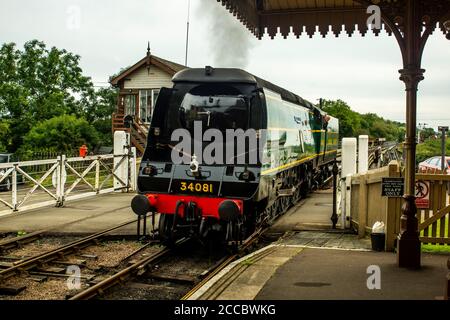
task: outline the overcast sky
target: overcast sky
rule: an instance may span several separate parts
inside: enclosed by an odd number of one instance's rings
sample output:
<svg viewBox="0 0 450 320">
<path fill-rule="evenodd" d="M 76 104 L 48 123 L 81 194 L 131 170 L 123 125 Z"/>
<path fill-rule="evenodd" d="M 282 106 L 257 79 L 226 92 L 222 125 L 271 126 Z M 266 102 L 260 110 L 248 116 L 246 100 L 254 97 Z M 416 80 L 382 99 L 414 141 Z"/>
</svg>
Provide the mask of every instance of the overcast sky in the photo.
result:
<svg viewBox="0 0 450 320">
<path fill-rule="evenodd" d="M 202 67 L 207 65 L 244 68 L 248 71 L 288 89 L 315 103 L 320 98 L 345 100 L 355 110 L 362 113 L 374 112 L 388 119 L 404 121 L 405 115 L 404 85 L 399 79 L 398 69 L 402 66 L 400 54 L 395 39 L 383 33 L 379 38 L 370 34 L 363 38 L 357 34 L 350 39 L 345 34 L 336 39 L 332 34 L 323 39 L 319 34 L 312 39 L 307 37 L 283 39 L 280 35 L 274 41 L 266 37 L 260 41 L 255 39 L 215 0 L 191 0 L 191 15 L 189 67 Z M 93 1 L 83 0 L 0 0 L 0 43 L 15 42 L 21 47 L 26 40 L 40 39 L 50 46 L 64 48 L 82 56 L 81 64 L 85 74 L 91 76 L 96 85 L 106 85 L 109 76 L 124 67 L 131 65 L 146 55 L 147 40 L 151 42 L 152 53 L 184 65 L 187 9 L 188 0 L 97 0 Z M 418 115 L 418 122 L 424 122 L 434 127 L 438 125 L 450 125 L 450 42 L 437 30 L 429 41 L 423 57 L 423 66 L 426 70 L 425 79 L 420 86 Z"/>
</svg>

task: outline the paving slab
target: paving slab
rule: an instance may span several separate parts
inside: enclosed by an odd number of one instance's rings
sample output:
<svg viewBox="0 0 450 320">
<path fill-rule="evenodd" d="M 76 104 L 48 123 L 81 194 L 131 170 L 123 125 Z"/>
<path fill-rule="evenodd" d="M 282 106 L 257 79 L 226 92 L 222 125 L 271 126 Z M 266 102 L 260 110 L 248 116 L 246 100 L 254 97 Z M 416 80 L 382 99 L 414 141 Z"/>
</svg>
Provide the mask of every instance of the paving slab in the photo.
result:
<svg viewBox="0 0 450 320">
<path fill-rule="evenodd" d="M 69 202 L 63 207 L 47 207 L 0 217 L 0 233 L 6 233 L 22 231 L 30 232 L 51 229 L 51 233 L 89 234 L 97 232 L 130 220 L 137 217 L 130 208 L 131 199 L 134 197 L 134 193 L 111 193 Z M 115 234 L 136 234 L 136 225 L 131 225 L 118 230 Z"/>
<path fill-rule="evenodd" d="M 233 263 L 217 275 L 195 294 L 190 299 L 247 300 L 260 299 L 264 300 L 281 299 L 292 300 L 379 299 L 408 299 L 433 300 L 443 296 L 445 277 L 448 271 L 446 265 L 448 256 L 440 255 L 422 254 L 422 270 L 410 270 L 397 268 L 395 253 L 372 252 L 370 238 L 360 238 L 356 235 L 343 230 L 332 230 L 330 221 L 332 193 L 328 191 L 315 192 L 296 206 L 292 208 L 269 229 L 267 233 L 284 235 L 277 243 L 264 248 Z M 370 268 L 380 269 L 380 289 L 369 289 L 368 284 L 369 277 L 373 275 Z"/>
<path fill-rule="evenodd" d="M 292 208 L 284 215 L 277 220 L 270 230 L 272 232 L 284 232 L 292 230 L 300 231 L 301 230 L 331 230 L 332 225 L 331 221 L 332 209 L 332 189 L 327 190 L 322 190 L 309 194 L 307 198 L 301 201 Z"/>
<path fill-rule="evenodd" d="M 257 294 L 278 268 L 287 262 L 294 256 L 302 250 L 302 248 L 296 247 L 283 247 L 271 245 L 253 253 L 233 263 L 213 278 L 202 288 L 189 298 L 189 300 L 251 300 L 255 298 Z"/>
<path fill-rule="evenodd" d="M 317 249 L 305 248 L 286 263 L 280 266 L 255 297 L 255 299 L 268 300 L 308 300 L 312 299 L 327 300 L 333 300 L 337 299 L 344 300 L 354 299 L 371 300 L 390 300 L 394 299 L 407 300 L 411 299 L 428 300 L 442 299 L 444 289 L 444 280 L 448 271 L 446 266 L 448 255 L 440 255 L 422 254 L 422 270 L 412 270 L 397 268 L 395 253 L 326 249 Z M 369 289 L 367 285 L 369 277 L 373 274 L 371 270 L 368 274 L 368 266 L 380 267 L 380 289 Z M 373 284 L 372 277 L 368 282 Z"/>
</svg>

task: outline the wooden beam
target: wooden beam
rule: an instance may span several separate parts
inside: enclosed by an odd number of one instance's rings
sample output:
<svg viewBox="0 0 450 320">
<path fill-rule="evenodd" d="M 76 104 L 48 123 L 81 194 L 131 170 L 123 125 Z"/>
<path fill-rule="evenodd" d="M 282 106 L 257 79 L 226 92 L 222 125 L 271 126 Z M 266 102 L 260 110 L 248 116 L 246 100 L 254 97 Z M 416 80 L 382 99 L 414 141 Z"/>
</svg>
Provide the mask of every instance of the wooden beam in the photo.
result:
<svg viewBox="0 0 450 320">
<path fill-rule="evenodd" d="M 274 38 L 279 29 L 282 36 L 286 37 L 291 31 L 291 27 L 295 36 L 299 37 L 305 30 L 307 35 L 311 37 L 315 34 L 317 27 L 320 34 L 325 37 L 330 30 L 330 25 L 332 33 L 337 37 L 343 30 L 343 25 L 346 32 L 350 37 L 356 30 L 356 25 L 358 26 L 358 30 L 363 36 L 368 32 L 367 19 L 369 16 L 366 12 L 366 7 L 361 7 L 309 8 L 305 8 L 281 10 L 273 10 L 260 12 L 260 26 L 261 32 L 267 28 L 267 32 L 270 37 Z"/>
<path fill-rule="evenodd" d="M 419 225 L 419 231 L 420 231 L 426 228 L 438 220 L 442 218 L 449 213 L 450 213 L 450 205 L 441 209 L 437 212 L 431 217 Z"/>
<path fill-rule="evenodd" d="M 450 181 L 450 175 L 434 174 L 416 174 L 416 182 L 417 180 L 434 181 Z"/>
<path fill-rule="evenodd" d="M 420 237 L 420 241 L 423 243 L 441 244 L 450 244 L 450 238 L 436 237 Z"/>
<path fill-rule="evenodd" d="M 260 16 L 257 11 L 256 2 L 255 0 L 222 0 L 222 5 L 249 29 L 254 35 L 259 36 Z M 217 1 L 220 2 L 220 0 Z"/>
<path fill-rule="evenodd" d="M 283 15 L 285 16 L 302 14 L 323 13 L 330 14 L 349 13 L 362 14 L 368 16 L 366 12 L 366 7 L 318 7 L 316 8 L 298 8 L 294 9 L 272 10 L 266 10 L 258 12 L 262 16 Z"/>
</svg>

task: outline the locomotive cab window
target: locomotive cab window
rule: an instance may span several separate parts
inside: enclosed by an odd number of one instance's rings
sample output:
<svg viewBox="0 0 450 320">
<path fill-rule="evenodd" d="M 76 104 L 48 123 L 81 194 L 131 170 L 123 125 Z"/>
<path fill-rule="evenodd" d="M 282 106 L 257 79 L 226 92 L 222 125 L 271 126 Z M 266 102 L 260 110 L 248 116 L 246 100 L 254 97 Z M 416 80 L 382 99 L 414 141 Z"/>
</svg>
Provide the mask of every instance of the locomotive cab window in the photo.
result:
<svg viewBox="0 0 450 320">
<path fill-rule="evenodd" d="M 201 120 L 203 129 L 214 128 L 224 132 L 227 129 L 247 129 L 248 125 L 248 108 L 249 108 L 247 100 L 244 96 L 233 96 L 215 95 L 203 96 L 187 93 L 184 98 L 180 108 L 180 122 L 182 126 L 190 131 L 194 130 L 194 123 Z"/>
</svg>

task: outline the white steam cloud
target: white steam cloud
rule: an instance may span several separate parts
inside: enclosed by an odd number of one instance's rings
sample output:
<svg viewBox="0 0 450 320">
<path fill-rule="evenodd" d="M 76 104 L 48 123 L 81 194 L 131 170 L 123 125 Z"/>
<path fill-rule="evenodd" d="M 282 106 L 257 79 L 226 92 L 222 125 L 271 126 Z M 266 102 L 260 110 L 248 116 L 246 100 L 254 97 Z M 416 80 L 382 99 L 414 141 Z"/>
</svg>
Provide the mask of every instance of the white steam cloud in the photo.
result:
<svg viewBox="0 0 450 320">
<path fill-rule="evenodd" d="M 207 20 L 209 30 L 206 31 L 208 35 L 208 46 L 214 58 L 214 67 L 229 67 L 244 68 L 248 65 L 249 59 L 250 51 L 255 45 L 256 40 L 250 32 L 219 2 L 215 0 L 200 0 L 200 4 L 196 13 L 197 17 Z"/>
</svg>

